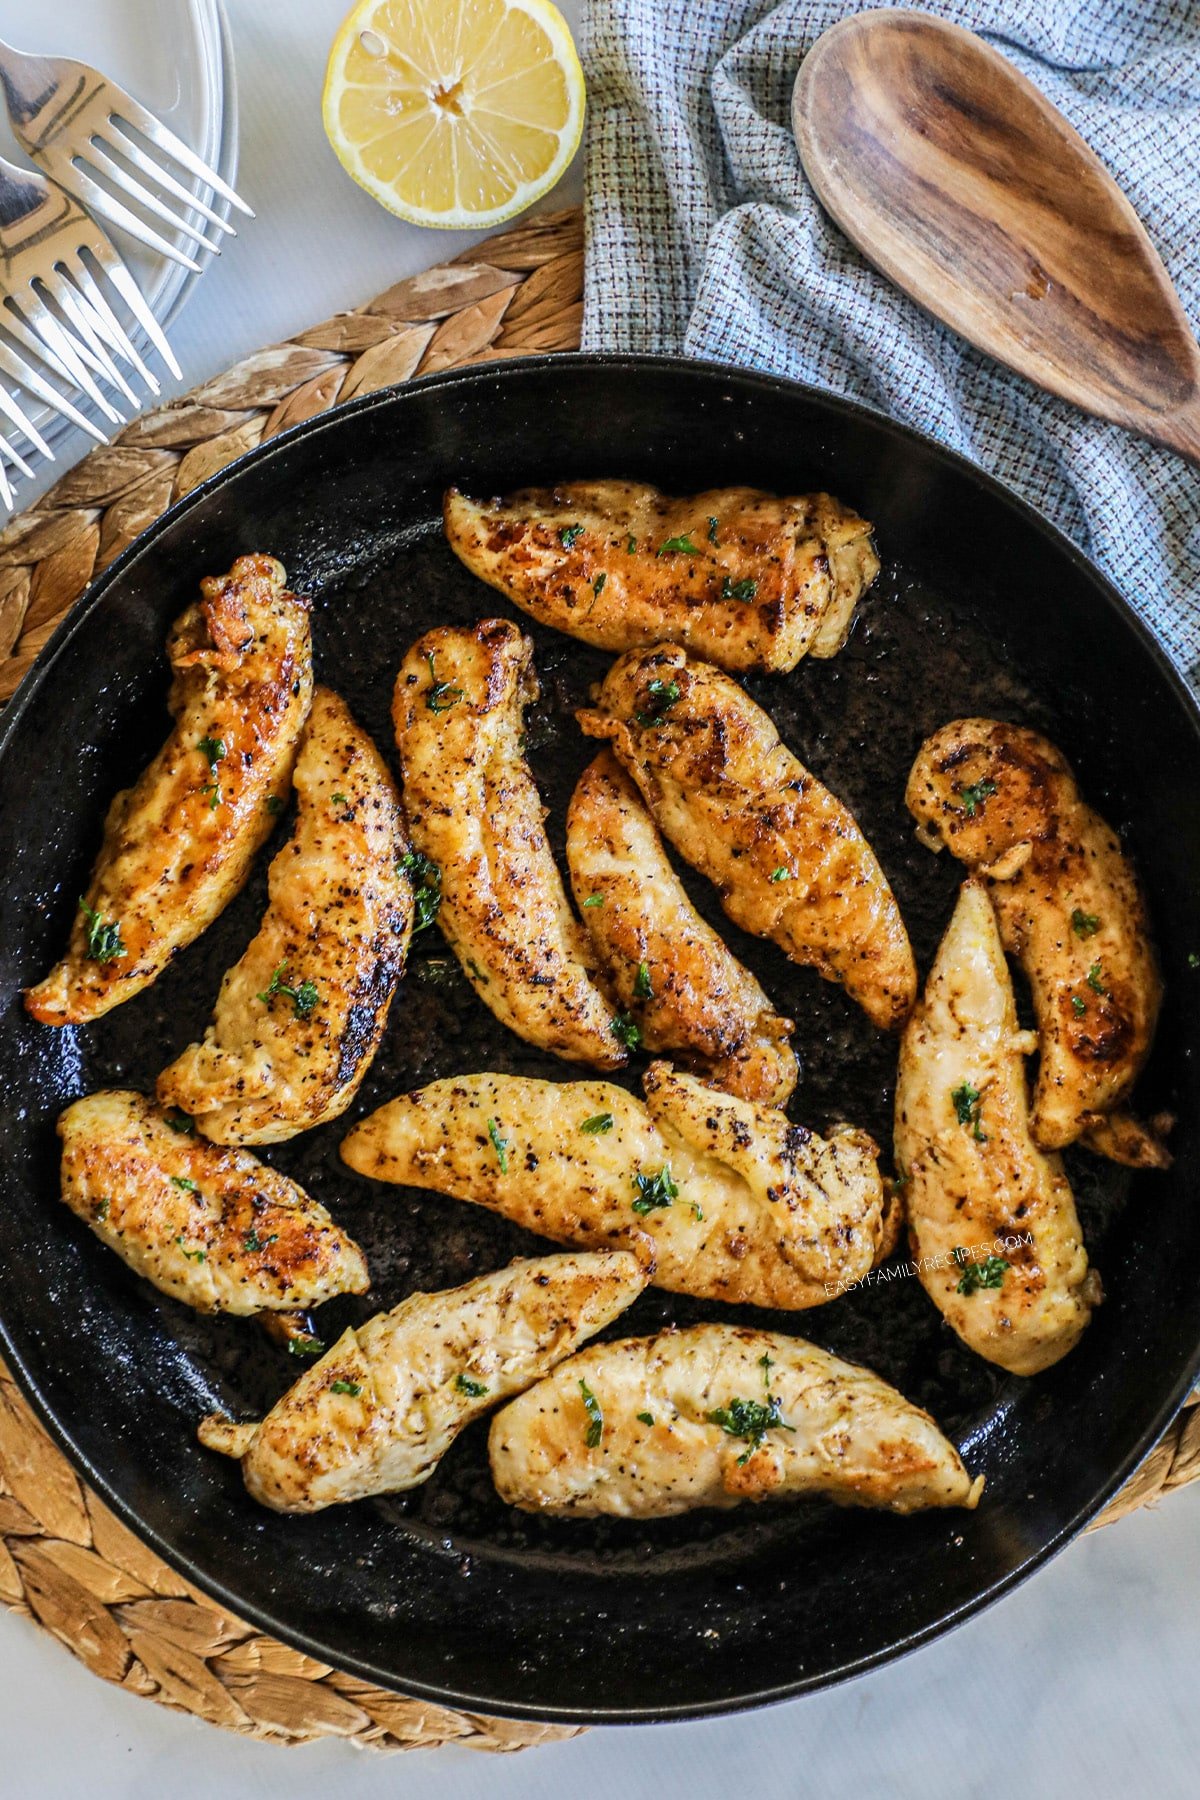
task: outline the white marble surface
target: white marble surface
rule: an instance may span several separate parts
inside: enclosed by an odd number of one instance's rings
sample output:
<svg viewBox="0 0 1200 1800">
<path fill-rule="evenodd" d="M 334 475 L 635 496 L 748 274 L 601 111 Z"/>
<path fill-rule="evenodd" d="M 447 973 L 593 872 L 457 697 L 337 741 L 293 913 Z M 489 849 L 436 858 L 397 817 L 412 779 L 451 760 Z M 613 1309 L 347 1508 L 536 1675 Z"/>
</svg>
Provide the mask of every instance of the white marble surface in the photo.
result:
<svg viewBox="0 0 1200 1800">
<path fill-rule="evenodd" d="M 376 1759 L 335 1742 L 292 1753 L 243 1742 L 100 1684 L 54 1642 L 22 1621 L 0 1614 L 0 1797 L 16 1800 L 173 1800 L 288 1800 L 305 1788 L 330 1800 L 367 1800 L 403 1792 L 407 1800 L 673 1800 L 716 1800 L 734 1791 L 772 1800 L 851 1793 L 859 1800 L 987 1796 L 987 1800 L 1102 1800 L 1140 1790 L 1166 1800 L 1196 1795 L 1200 1748 L 1200 1487 L 1074 1545 L 1024 1588 L 940 1642 L 838 1690 L 750 1716 L 683 1726 L 603 1731 L 518 1757 L 497 1760 L 454 1750 Z M 324 54 L 345 0 L 229 0 L 241 89 L 243 137 L 241 185 L 260 215 L 206 276 L 172 336 L 189 386 L 239 355 L 359 299 L 470 241 L 421 233 L 387 217 L 343 176 L 320 136 L 319 95 Z M 19 36 L 10 14 L 35 15 L 36 7 L 15 2 L 4 9 L 7 34 Z M 552 202 L 578 197 L 577 169 Z"/>
</svg>

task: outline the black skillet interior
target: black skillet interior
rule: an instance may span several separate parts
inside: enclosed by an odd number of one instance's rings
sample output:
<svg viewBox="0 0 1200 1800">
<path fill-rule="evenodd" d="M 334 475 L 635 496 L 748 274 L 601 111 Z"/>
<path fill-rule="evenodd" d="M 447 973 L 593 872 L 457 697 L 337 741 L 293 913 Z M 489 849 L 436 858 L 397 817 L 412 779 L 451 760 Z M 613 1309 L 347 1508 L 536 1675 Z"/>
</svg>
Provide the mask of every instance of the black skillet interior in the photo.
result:
<svg viewBox="0 0 1200 1800">
<path fill-rule="evenodd" d="M 989 1598 L 1064 1541 L 1147 1449 L 1187 1386 L 1200 1334 L 1200 1228 L 1190 1190 L 1196 1108 L 1200 855 L 1196 720 L 1180 684 L 1108 587 L 1064 542 L 972 468 L 872 414 L 783 382 L 680 362 L 591 357 L 520 363 L 425 381 L 309 423 L 225 472 L 153 528 L 108 574 L 7 718 L 0 770 L 5 887 L 0 926 L 0 1085 L 3 1089 L 0 1319 L 5 1352 L 78 1467 L 158 1550 L 238 1612 L 329 1661 L 403 1690 L 481 1709 L 596 1720 L 676 1716 L 760 1701 L 822 1684 L 895 1653 Z M 960 1347 L 911 1278 L 868 1287 L 802 1317 L 754 1315 L 648 1292 L 610 1335 L 720 1314 L 794 1330 L 869 1365 L 933 1412 L 988 1481 L 980 1510 L 897 1519 L 813 1503 L 636 1525 L 538 1522 L 504 1509 L 490 1487 L 483 1427 L 466 1432 L 428 1484 L 409 1495 L 297 1520 L 264 1513 L 243 1494 L 237 1467 L 199 1449 L 194 1425 L 207 1409 L 253 1417 L 286 1387 L 297 1368 L 249 1322 L 201 1319 L 138 1282 L 56 1202 L 54 1117 L 68 1099 L 107 1083 L 151 1088 L 156 1072 L 204 1027 L 221 973 L 256 929 L 274 838 L 246 892 L 152 990 L 87 1030 L 53 1032 L 26 1019 L 18 995 L 56 956 L 98 842 L 105 807 L 166 734 L 164 629 L 208 574 L 247 550 L 272 550 L 314 600 L 318 668 L 389 751 L 390 684 L 403 649 L 422 628 L 508 610 L 451 556 L 438 531 L 439 494 L 452 479 L 478 492 L 606 473 L 648 478 L 676 492 L 741 481 L 789 492 L 827 486 L 875 521 L 884 570 L 839 658 L 748 683 L 800 756 L 853 807 L 894 883 L 924 971 L 949 913 L 959 870 L 916 845 L 902 801 L 906 772 L 923 735 L 955 714 L 989 713 L 1046 729 L 1075 761 L 1088 793 L 1126 834 L 1149 885 L 1169 997 L 1142 1104 L 1179 1112 L 1174 1172 L 1131 1179 L 1082 1155 L 1070 1160 L 1086 1231 L 1108 1298 L 1077 1352 L 1034 1382 L 1006 1378 Z M 329 1205 L 367 1250 L 375 1283 L 369 1300 L 335 1302 L 321 1318 L 324 1337 L 417 1289 L 453 1285 L 546 1245 L 480 1210 L 427 1194 L 375 1187 L 339 1165 L 337 1123 L 267 1154 Z M 804 1068 L 792 1115 L 816 1127 L 846 1115 L 887 1141 L 895 1050 L 841 994 L 725 924 L 700 883 L 691 891 L 798 1026 Z M 433 930 L 418 940 L 386 1041 L 346 1124 L 396 1092 L 441 1075 L 494 1067 L 570 1080 L 571 1071 L 508 1036 L 475 1000 Z M 607 658 L 534 628 L 543 694 L 529 716 L 529 750 L 560 849 L 565 800 L 590 751 L 571 718 Z"/>
</svg>

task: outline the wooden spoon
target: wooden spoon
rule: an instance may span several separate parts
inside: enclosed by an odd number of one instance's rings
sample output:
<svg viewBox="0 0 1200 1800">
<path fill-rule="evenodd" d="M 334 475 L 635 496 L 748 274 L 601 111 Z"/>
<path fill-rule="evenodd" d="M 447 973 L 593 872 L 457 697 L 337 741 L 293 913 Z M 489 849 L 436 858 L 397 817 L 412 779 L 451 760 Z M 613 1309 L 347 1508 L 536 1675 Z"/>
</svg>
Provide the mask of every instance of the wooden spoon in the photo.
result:
<svg viewBox="0 0 1200 1800">
<path fill-rule="evenodd" d="M 847 18 L 822 34 L 802 63 L 793 96 L 793 127 L 806 173 L 822 205 L 869 260 L 929 311 L 980 348 L 1040 386 L 1200 463 L 1200 352 L 1169 277 L 1130 203 L 1096 156 L 1050 102 L 1002 56 L 969 31 L 923 14 L 888 7 Z"/>
</svg>

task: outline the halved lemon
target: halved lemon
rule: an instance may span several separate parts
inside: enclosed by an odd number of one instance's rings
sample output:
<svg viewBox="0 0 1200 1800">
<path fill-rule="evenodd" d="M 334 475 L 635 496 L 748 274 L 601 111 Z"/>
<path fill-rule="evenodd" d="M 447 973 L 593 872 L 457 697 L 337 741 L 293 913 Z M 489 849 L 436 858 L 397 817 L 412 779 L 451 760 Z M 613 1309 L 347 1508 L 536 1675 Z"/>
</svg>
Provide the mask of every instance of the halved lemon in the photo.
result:
<svg viewBox="0 0 1200 1800">
<path fill-rule="evenodd" d="M 550 0 L 360 0 L 343 22 L 329 54 L 323 98 L 323 122 L 331 144 L 349 174 L 388 209 L 411 222 L 449 228 L 486 228 L 513 217 L 552 187 L 571 161 L 581 136 L 585 105 L 584 78 L 567 24 Z"/>
</svg>

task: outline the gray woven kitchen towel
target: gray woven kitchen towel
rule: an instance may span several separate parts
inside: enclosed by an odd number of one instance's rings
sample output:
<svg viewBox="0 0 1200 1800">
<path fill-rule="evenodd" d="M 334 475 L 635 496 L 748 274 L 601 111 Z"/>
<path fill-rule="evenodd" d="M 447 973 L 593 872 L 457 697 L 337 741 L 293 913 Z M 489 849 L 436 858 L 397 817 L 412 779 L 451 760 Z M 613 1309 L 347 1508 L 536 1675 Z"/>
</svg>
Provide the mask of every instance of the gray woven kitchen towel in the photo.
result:
<svg viewBox="0 0 1200 1800">
<path fill-rule="evenodd" d="M 964 452 L 1037 505 L 1104 567 L 1157 632 L 1180 668 L 1200 685 L 1200 475 L 1181 460 L 1034 390 L 933 321 L 871 268 L 823 214 L 803 175 L 790 127 L 790 96 L 801 57 L 824 28 L 864 5 L 846 0 L 585 0 L 581 43 L 590 94 L 584 346 L 679 352 L 783 373 L 864 401 Z M 977 30 L 1047 94 L 1107 164 L 1136 206 L 1178 289 L 1194 327 L 1200 322 L 1200 5 L 1173 0 L 927 0 L 922 8 Z"/>
</svg>

